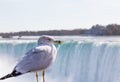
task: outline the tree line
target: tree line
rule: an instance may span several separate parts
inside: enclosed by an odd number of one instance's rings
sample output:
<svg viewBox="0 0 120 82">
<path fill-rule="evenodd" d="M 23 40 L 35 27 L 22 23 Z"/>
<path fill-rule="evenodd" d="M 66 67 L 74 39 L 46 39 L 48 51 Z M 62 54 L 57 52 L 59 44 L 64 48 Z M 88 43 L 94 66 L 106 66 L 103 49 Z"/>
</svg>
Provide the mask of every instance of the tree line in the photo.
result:
<svg viewBox="0 0 120 82">
<path fill-rule="evenodd" d="M 108 35 L 106 36 L 110 35 L 108 36 L 113 35 L 120 35 L 120 25 L 116 24 L 110 24 L 105 26 L 101 25 L 97 25 L 99 24 L 93 26 L 89 29 L 81 29 L 67 30 L 56 30 L 42 31 L 26 31 L 14 32 L 4 33 L 0 33 L 0 37 L 1 36 L 4 38 L 9 38 L 13 36 L 20 36 L 18 37 L 25 36 L 33 36 L 48 35 L 56 36 L 71 35 L 88 35 L 101 36 Z"/>
</svg>

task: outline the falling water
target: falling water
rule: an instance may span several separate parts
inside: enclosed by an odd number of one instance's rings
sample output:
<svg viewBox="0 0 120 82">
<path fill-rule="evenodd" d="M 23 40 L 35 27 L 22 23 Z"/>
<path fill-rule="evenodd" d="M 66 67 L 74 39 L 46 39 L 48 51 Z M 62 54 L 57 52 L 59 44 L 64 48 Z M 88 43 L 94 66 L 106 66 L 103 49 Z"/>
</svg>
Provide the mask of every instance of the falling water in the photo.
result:
<svg viewBox="0 0 120 82">
<path fill-rule="evenodd" d="M 60 45 L 56 44 L 58 51 L 57 57 L 55 62 L 51 67 L 46 70 L 46 82 L 120 82 L 120 42 L 98 41 L 100 42 L 94 41 L 88 41 L 83 40 L 79 41 L 65 41 Z M 15 65 L 24 54 L 28 50 L 36 45 L 36 42 L 25 42 L 27 41 L 20 42 L 16 41 L 14 42 L 0 42 L 0 77 L 6 74 L 11 72 Z M 4 81 L 2 82 L 25 82 L 29 81 L 30 82 L 35 82 L 35 74 L 33 73 L 29 73 L 31 74 L 26 74 L 15 78 L 11 78 Z M 41 82 L 41 75 L 39 72 L 39 78 Z"/>
</svg>

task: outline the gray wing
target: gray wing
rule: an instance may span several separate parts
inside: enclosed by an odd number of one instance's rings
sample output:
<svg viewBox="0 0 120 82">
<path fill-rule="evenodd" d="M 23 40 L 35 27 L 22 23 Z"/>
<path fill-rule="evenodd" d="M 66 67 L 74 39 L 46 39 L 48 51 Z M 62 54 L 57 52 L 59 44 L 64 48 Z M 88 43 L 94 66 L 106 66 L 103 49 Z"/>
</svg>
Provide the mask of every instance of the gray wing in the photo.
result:
<svg viewBox="0 0 120 82">
<path fill-rule="evenodd" d="M 46 47 L 48 48 L 44 47 L 36 47 L 32 49 L 26 53 L 26 54 L 18 64 L 16 65 L 15 70 L 17 70 L 19 72 L 24 73 L 36 71 L 41 70 L 46 68 L 50 62 L 49 62 L 51 59 L 49 56 L 51 48 L 52 47 Z"/>
</svg>

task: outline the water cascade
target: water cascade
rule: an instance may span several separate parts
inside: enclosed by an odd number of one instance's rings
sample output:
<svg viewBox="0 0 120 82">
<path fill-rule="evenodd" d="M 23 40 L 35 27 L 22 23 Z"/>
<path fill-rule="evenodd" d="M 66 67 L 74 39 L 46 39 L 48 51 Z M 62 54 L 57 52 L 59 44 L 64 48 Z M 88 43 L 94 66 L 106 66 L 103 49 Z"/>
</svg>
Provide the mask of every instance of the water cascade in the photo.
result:
<svg viewBox="0 0 120 82">
<path fill-rule="evenodd" d="M 57 58 L 55 62 L 51 67 L 47 69 L 46 74 L 46 81 L 49 82 L 120 82 L 120 43 L 118 42 L 108 42 L 84 41 L 65 41 L 60 45 L 56 44 L 57 50 L 58 48 L 58 53 Z M 35 46 L 37 44 L 34 42 L 20 42 L 20 43 L 16 41 L 17 42 L 0 42 L 0 76 L 2 76 L 8 73 L 10 73 L 15 65 L 24 54 L 27 51 L 31 48 Z M 4 81 L 2 82 L 23 82 L 27 81 L 31 82 L 35 82 L 35 74 L 33 73 L 29 73 L 31 74 L 26 74 L 15 78 L 11 78 Z M 41 74 L 39 74 L 39 78 L 41 82 Z"/>
</svg>

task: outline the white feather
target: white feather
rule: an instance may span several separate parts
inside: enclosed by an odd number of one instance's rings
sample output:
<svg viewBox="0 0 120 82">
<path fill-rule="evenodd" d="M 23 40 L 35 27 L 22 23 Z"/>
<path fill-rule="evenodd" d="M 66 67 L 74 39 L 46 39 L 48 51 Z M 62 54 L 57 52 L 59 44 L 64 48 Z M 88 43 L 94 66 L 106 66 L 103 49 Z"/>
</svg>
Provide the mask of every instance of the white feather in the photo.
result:
<svg viewBox="0 0 120 82">
<path fill-rule="evenodd" d="M 53 42 L 48 42 L 50 41 L 46 40 L 46 36 L 44 40 L 44 38 L 40 39 L 39 43 L 39 45 L 33 48 L 29 51 L 26 53 L 26 54 L 16 66 L 14 69 L 19 72 L 22 73 L 32 72 L 36 71 L 43 70 L 50 66 L 54 61 L 55 60 L 57 51 L 55 46 L 54 46 Z M 40 43 L 41 40 L 42 43 Z"/>
</svg>

